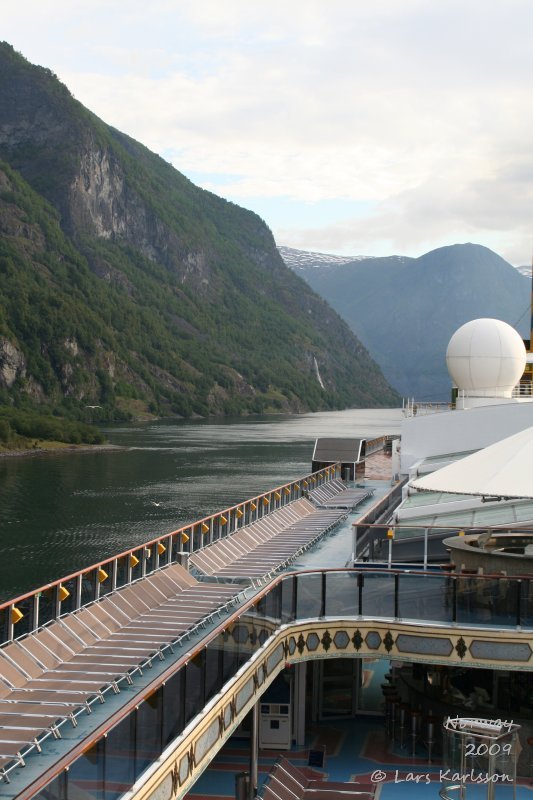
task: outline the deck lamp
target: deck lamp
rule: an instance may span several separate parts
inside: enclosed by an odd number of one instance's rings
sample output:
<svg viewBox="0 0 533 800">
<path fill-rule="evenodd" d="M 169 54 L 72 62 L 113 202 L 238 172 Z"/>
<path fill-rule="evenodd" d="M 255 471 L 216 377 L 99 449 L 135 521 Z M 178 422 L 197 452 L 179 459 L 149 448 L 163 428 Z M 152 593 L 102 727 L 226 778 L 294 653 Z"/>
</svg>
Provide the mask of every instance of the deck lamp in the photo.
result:
<svg viewBox="0 0 533 800">
<path fill-rule="evenodd" d="M 97 572 L 97 578 L 99 583 L 103 583 L 108 577 L 108 573 L 101 567 L 100 567 Z M 131 562 L 131 557 L 130 560 Z"/>
<path fill-rule="evenodd" d="M 157 545 L 157 551 L 159 555 L 161 555 L 166 552 L 166 547 L 162 542 L 158 542 Z"/>
<path fill-rule="evenodd" d="M 237 508 L 236 513 L 237 518 L 239 518 L 239 519 L 243 517 L 243 511 L 240 509 L 242 508 Z"/>
<path fill-rule="evenodd" d="M 250 507 L 252 511 L 258 510 L 257 509 L 257 505 L 253 502 L 251 502 Z"/>
<path fill-rule="evenodd" d="M 201 530 L 203 534 L 205 534 L 209 532 L 209 525 L 208 525 L 205 523 L 203 523 L 201 527 Z"/>
<path fill-rule="evenodd" d="M 130 561 L 129 559 L 130 567 L 133 568 L 139 564 L 139 559 L 132 553 L 130 556 Z"/>
<path fill-rule="evenodd" d="M 263 503 L 265 506 L 269 505 L 270 500 L 267 496 L 263 497 Z"/>
<path fill-rule="evenodd" d="M 281 501 L 281 494 L 279 492 L 275 492 L 274 495 L 275 499 L 279 501 L 280 499 Z"/>
<path fill-rule="evenodd" d="M 286 495 L 290 495 L 291 491 L 288 487 L 285 487 L 284 491 Z"/>
<path fill-rule="evenodd" d="M 11 613 L 11 620 L 13 624 L 17 624 L 23 617 L 24 615 L 17 606 L 12 606 Z"/>
<path fill-rule="evenodd" d="M 221 525 L 226 525 L 228 521 L 227 518 L 223 515 L 221 515 L 219 519 Z"/>
<path fill-rule="evenodd" d="M 304 487 L 304 488 L 308 488 L 308 484 L 309 485 L 307 481 L 305 480 L 304 479 L 302 483 Z"/>
<path fill-rule="evenodd" d="M 63 586 L 60 583 L 58 591 L 58 595 L 60 602 L 62 602 L 67 599 L 70 595 L 70 593 L 67 588 Z"/>
<path fill-rule="evenodd" d="M 146 559 L 149 559 L 151 556 L 151 548 L 147 547 L 145 547 L 144 551 L 144 555 Z"/>
<path fill-rule="evenodd" d="M 299 483 L 295 483 L 294 485 L 294 489 L 297 490 L 301 489 L 300 488 L 300 484 Z"/>
<path fill-rule="evenodd" d="M 184 530 L 181 534 L 181 540 L 183 544 L 184 544 L 188 542 L 190 538 L 186 532 Z"/>
</svg>

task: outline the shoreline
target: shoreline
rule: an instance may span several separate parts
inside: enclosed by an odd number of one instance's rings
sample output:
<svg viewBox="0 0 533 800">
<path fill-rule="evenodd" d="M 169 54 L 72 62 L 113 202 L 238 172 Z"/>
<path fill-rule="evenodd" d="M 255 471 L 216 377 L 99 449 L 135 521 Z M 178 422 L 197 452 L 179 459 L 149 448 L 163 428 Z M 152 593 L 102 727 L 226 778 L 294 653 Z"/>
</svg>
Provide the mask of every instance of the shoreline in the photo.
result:
<svg viewBox="0 0 533 800">
<path fill-rule="evenodd" d="M 7 458 L 19 458 L 44 455 L 56 455 L 77 453 L 81 454 L 93 452 L 110 451 L 122 451 L 130 449 L 129 447 L 103 443 L 105 444 L 85 445 L 75 445 L 69 444 L 58 446 L 48 447 L 42 446 L 17 450 L 0 450 L 0 459 Z"/>
</svg>

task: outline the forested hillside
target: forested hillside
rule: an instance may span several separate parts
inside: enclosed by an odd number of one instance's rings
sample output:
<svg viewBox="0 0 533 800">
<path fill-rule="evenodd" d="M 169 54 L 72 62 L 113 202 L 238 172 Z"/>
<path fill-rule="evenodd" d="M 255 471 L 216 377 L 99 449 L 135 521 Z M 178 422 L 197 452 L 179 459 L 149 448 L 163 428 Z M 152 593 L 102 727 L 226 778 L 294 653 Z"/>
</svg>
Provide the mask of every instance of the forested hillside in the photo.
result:
<svg viewBox="0 0 533 800">
<path fill-rule="evenodd" d="M 153 415 L 230 414 L 269 411 L 293 411 L 397 404 L 398 398 L 364 348 L 338 315 L 282 262 L 270 231 L 257 215 L 196 187 L 168 163 L 125 135 L 108 126 L 77 102 L 49 70 L 31 65 L 4 42 L 0 52 L 0 403 L 51 412 L 76 419 L 100 420 Z"/>
</svg>

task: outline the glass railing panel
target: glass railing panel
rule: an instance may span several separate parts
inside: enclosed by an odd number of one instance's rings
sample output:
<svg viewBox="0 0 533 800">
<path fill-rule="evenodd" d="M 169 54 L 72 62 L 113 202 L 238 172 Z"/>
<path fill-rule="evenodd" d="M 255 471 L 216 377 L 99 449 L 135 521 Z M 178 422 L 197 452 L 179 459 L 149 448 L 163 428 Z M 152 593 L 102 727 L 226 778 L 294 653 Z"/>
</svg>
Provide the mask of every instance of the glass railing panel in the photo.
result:
<svg viewBox="0 0 533 800">
<path fill-rule="evenodd" d="M 81 605 L 81 607 L 91 602 L 95 599 L 95 587 L 97 578 L 97 574 L 95 570 L 90 571 L 92 572 L 84 573 L 82 576 Z"/>
<path fill-rule="evenodd" d="M 135 761 L 132 755 L 135 750 L 135 714 L 130 714 L 108 732 L 105 741 L 105 800 L 116 800 L 124 794 L 131 786 L 135 779 Z"/>
<path fill-rule="evenodd" d="M 295 575 L 291 575 L 284 578 L 281 583 L 281 619 L 283 624 L 290 622 L 294 619 L 295 609 L 295 602 L 296 580 Z"/>
<path fill-rule="evenodd" d="M 238 661 L 239 657 L 238 650 L 238 643 L 235 642 L 232 634 L 233 630 L 232 626 L 230 626 L 219 636 L 222 640 L 223 656 L 223 678 L 225 682 L 231 678 L 238 668 Z"/>
<path fill-rule="evenodd" d="M 68 772 L 64 771 L 37 794 L 33 796 L 33 800 L 68 800 L 67 791 L 67 780 Z M 106 798 L 106 800 L 113 800 L 113 798 Z"/>
<path fill-rule="evenodd" d="M 162 749 L 162 688 L 159 687 L 139 705 L 135 715 L 136 719 L 135 764 L 135 779 L 160 755 Z"/>
<path fill-rule="evenodd" d="M 54 619 L 56 612 L 56 587 L 51 587 L 41 592 L 39 598 L 39 625 L 42 626 Z M 16 635 L 19 635 L 18 631 Z"/>
<path fill-rule="evenodd" d="M 13 625 L 13 635 L 15 639 L 31 631 L 33 626 L 33 612 L 34 598 L 32 596 L 20 601 L 16 605 L 16 609 L 24 616 L 17 622 Z"/>
<path fill-rule="evenodd" d="M 67 782 L 67 798 L 82 797 L 86 800 L 106 800 L 104 788 L 104 751 L 105 739 L 100 739 L 72 763 L 69 767 Z"/>
<path fill-rule="evenodd" d="M 163 713 L 162 736 L 162 745 L 165 747 L 180 734 L 184 727 L 184 699 L 185 683 L 184 676 L 185 672 L 183 668 L 168 679 L 163 688 Z"/>
<path fill-rule="evenodd" d="M 533 581 L 529 579 L 524 579 L 521 584 L 521 625 L 528 628 L 533 628 Z"/>
<path fill-rule="evenodd" d="M 145 570 L 146 574 L 150 573 L 155 569 L 156 557 L 156 551 L 157 545 L 153 544 L 148 547 L 144 549 L 145 566 Z"/>
<path fill-rule="evenodd" d="M 218 636 L 215 642 L 210 643 L 206 648 L 205 653 L 205 699 L 206 703 L 219 692 L 223 684 L 223 661 L 220 638 Z"/>
<path fill-rule="evenodd" d="M 204 704 L 205 682 L 204 659 L 204 650 L 192 657 L 185 667 L 185 724 L 191 719 L 202 709 Z"/>
<path fill-rule="evenodd" d="M 68 594 L 68 596 L 61 600 L 60 611 L 61 614 L 69 613 L 75 609 L 76 600 L 77 578 L 73 578 L 62 582 L 61 586 Z M 66 592 L 62 591 L 59 596 L 61 597 Z"/>
<path fill-rule="evenodd" d="M 517 606 L 518 602 L 517 585 L 520 590 L 520 585 L 514 580 L 484 578 L 473 576 L 462 576 L 457 576 L 457 623 L 462 624 L 508 626 L 517 626 Z"/>
<path fill-rule="evenodd" d="M 281 585 L 279 582 L 270 590 L 266 596 L 266 602 L 265 615 L 269 620 L 279 622 L 281 618 L 281 612 L 282 596 Z"/>
<path fill-rule="evenodd" d="M 363 616 L 388 617 L 394 617 L 394 574 L 386 572 L 380 573 L 361 573 L 363 582 L 362 603 L 362 607 L 361 612 Z"/>
<path fill-rule="evenodd" d="M 103 569 L 96 570 L 95 581 L 98 585 L 98 589 L 99 597 L 103 597 L 113 591 L 112 573 L 113 569 L 113 565 L 111 562 L 104 565 Z"/>
<path fill-rule="evenodd" d="M 349 616 L 357 616 L 359 612 L 359 601 L 358 578 L 358 572 L 332 572 L 326 574 L 325 615 L 342 617 Z"/>
<path fill-rule="evenodd" d="M 320 616 L 322 612 L 322 573 L 312 573 L 308 574 L 304 573 L 297 576 L 297 591 L 296 614 L 296 619 L 306 619 Z"/>
<path fill-rule="evenodd" d="M 413 573 L 400 573 L 398 581 L 398 618 L 426 621 L 445 622 L 449 623 L 453 622 L 453 579 L 446 574 L 428 575 Z"/>
</svg>

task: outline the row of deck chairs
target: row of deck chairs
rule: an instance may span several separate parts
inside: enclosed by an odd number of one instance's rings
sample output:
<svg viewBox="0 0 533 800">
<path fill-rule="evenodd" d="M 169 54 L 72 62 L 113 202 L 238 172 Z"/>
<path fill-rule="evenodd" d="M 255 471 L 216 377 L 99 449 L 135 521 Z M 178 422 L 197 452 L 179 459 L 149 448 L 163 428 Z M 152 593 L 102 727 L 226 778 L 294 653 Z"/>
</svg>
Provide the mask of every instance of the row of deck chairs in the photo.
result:
<svg viewBox="0 0 533 800">
<path fill-rule="evenodd" d="M 24 756 L 34 748 L 40 751 L 42 741 L 51 736 L 60 738 L 60 726 L 68 720 L 75 726 L 78 713 L 90 712 L 92 702 L 103 702 L 107 691 L 118 693 L 121 681 L 132 683 L 132 675 L 151 665 L 154 658 L 163 659 L 166 652 L 229 608 L 239 600 L 235 585 L 201 584 L 179 565 L 171 565 L 43 627 L 0 648 L 0 774 L 8 781 L 7 768 L 15 763 L 24 766 Z"/>
<path fill-rule="evenodd" d="M 309 497 L 318 508 L 352 509 L 356 507 L 374 493 L 374 489 L 368 488 L 348 488 L 341 480 L 335 479 L 318 487 L 309 493 Z"/>
<path fill-rule="evenodd" d="M 375 785 L 369 782 L 331 782 L 310 777 L 309 773 L 295 766 L 286 759 L 280 759 L 270 774 L 261 793 L 262 800 L 373 800 L 375 791 Z"/>
<path fill-rule="evenodd" d="M 319 510 L 307 499 L 300 499 L 275 511 L 228 536 L 219 540 L 191 555 L 190 562 L 200 573 L 226 580 L 243 578 L 263 580 L 290 563 L 347 515 L 343 512 Z"/>
</svg>

